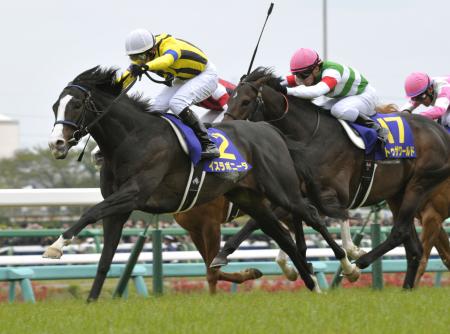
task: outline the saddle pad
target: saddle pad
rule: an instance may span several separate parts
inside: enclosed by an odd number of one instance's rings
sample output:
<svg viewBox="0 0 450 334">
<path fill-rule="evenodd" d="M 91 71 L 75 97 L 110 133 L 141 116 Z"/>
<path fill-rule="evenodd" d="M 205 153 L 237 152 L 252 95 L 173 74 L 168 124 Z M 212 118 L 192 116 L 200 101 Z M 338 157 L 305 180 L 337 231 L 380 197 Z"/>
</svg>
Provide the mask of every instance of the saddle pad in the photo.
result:
<svg viewBox="0 0 450 334">
<path fill-rule="evenodd" d="M 220 157 L 210 160 L 204 162 L 203 170 L 207 172 L 244 172 L 249 170 L 252 168 L 250 164 L 247 163 L 233 143 L 228 137 L 227 134 L 220 130 L 215 128 L 208 128 L 208 134 L 211 140 L 215 142 L 220 152 Z"/>
<path fill-rule="evenodd" d="M 203 163 L 203 170 L 207 172 L 221 173 L 238 172 L 243 172 L 251 169 L 251 165 L 245 161 L 235 146 L 224 132 L 218 129 L 213 128 L 209 128 L 208 131 L 209 138 L 216 144 L 220 152 L 220 157 L 210 160 L 205 160 Z M 187 153 L 195 166 L 199 163 L 201 156 L 201 146 L 199 141 L 193 130 L 182 122 L 176 115 L 169 114 L 160 115 L 172 125 L 174 124 L 181 134 L 181 136 L 175 131 L 182 147 L 187 146 Z"/>
<path fill-rule="evenodd" d="M 404 118 L 397 114 L 391 115 L 377 115 L 370 117 L 375 121 L 376 121 L 383 127 L 389 129 L 389 133 L 387 141 L 383 146 L 377 139 L 377 132 L 373 129 L 369 128 L 353 123 L 349 123 L 350 126 L 358 132 L 365 144 L 365 153 L 368 154 L 375 150 L 375 160 L 396 159 L 405 159 L 416 158 L 416 154 L 413 135 L 408 123 Z"/>
</svg>

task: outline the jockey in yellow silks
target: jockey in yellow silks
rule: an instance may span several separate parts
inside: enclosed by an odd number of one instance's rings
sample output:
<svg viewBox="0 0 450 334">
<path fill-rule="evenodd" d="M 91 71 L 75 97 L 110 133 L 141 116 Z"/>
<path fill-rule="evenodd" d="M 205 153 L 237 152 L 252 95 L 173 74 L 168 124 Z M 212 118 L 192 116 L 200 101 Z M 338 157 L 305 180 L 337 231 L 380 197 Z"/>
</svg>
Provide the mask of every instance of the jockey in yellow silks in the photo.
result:
<svg viewBox="0 0 450 334">
<path fill-rule="evenodd" d="M 190 108 L 193 104 L 197 104 L 211 96 L 217 88 L 219 79 L 215 66 L 210 62 L 204 52 L 189 42 L 175 38 L 167 34 L 154 35 L 145 29 L 138 29 L 133 31 L 127 36 L 125 46 L 127 54 L 132 63 L 119 79 L 125 88 L 136 78 L 140 77 L 145 71 L 151 71 L 166 79 L 166 86 L 151 104 L 150 111 L 166 112 L 170 109 L 174 113 L 179 116 L 184 123 L 191 127 L 199 139 L 202 147 L 202 158 L 209 159 L 219 157 L 219 151 L 215 144 L 208 137 L 206 128 Z"/>
</svg>

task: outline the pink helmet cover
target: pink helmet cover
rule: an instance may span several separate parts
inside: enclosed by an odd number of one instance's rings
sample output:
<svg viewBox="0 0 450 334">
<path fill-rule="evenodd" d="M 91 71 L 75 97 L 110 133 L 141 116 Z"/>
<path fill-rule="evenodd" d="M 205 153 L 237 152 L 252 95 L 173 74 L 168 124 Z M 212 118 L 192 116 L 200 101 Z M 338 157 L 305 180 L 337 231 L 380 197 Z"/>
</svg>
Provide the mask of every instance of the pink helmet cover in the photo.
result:
<svg viewBox="0 0 450 334">
<path fill-rule="evenodd" d="M 429 77 L 426 73 L 420 72 L 413 72 L 406 78 L 404 87 L 407 97 L 414 97 L 419 95 L 425 92 L 430 85 L 431 81 Z"/>
<path fill-rule="evenodd" d="M 296 51 L 291 58 L 290 64 L 290 68 L 292 73 L 301 72 L 308 70 L 312 68 L 317 65 L 321 61 L 316 51 L 308 48 L 301 48 Z"/>
</svg>

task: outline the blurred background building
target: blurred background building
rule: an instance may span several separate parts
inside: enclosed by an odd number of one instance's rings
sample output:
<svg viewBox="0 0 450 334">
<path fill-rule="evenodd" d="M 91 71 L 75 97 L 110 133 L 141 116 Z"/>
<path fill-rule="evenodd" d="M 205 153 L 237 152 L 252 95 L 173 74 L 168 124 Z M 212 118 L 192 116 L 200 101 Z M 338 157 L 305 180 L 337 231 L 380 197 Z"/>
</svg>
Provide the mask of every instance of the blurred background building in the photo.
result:
<svg viewBox="0 0 450 334">
<path fill-rule="evenodd" d="M 1 114 L 0 115 L 0 159 L 4 158 L 8 158 L 12 157 L 14 153 L 19 147 L 19 123 L 18 121 Z"/>
</svg>

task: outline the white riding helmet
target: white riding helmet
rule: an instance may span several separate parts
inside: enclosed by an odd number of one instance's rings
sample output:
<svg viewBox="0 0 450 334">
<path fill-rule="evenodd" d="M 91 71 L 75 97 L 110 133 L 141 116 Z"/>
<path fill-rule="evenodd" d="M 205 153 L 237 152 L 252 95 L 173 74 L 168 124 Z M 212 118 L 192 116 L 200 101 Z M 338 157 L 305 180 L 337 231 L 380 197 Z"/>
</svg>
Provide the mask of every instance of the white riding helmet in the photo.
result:
<svg viewBox="0 0 450 334">
<path fill-rule="evenodd" d="M 155 38 L 152 33 L 145 29 L 136 29 L 129 33 L 126 38 L 125 47 L 127 55 L 132 55 L 142 53 L 152 48 L 155 44 Z"/>
</svg>

